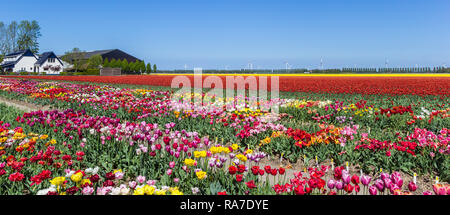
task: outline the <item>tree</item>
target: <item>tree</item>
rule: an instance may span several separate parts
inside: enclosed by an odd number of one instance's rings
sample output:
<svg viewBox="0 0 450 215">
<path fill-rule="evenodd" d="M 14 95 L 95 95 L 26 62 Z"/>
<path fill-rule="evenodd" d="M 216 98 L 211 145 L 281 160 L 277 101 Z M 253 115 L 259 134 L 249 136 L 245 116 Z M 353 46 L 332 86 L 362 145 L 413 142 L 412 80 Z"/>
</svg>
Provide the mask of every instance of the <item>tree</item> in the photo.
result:
<svg viewBox="0 0 450 215">
<path fill-rule="evenodd" d="M 99 68 L 100 65 L 102 65 L 103 60 L 101 56 L 102 55 L 95 55 L 91 56 L 88 60 L 88 67 L 91 68 Z"/>
<path fill-rule="evenodd" d="M 6 44 L 6 29 L 4 23 L 0 21 L 0 54 L 6 54 L 5 51 L 5 47 L 4 47 Z"/>
<path fill-rule="evenodd" d="M 140 61 L 139 65 L 139 69 L 141 74 L 146 72 L 146 65 L 144 61 Z"/>
<path fill-rule="evenodd" d="M 18 51 L 17 45 L 18 31 L 18 25 L 16 21 L 12 21 L 8 26 L 3 23 L 0 24 L 0 53 L 5 54 L 16 51 Z"/>
<path fill-rule="evenodd" d="M 112 59 L 109 64 L 109 65 L 111 68 L 115 68 L 116 66 L 116 59 Z"/>
<path fill-rule="evenodd" d="M 153 71 L 154 73 L 157 72 L 157 67 L 155 63 L 153 66 Z"/>
<path fill-rule="evenodd" d="M 129 66 L 129 64 L 127 60 L 125 59 L 123 59 L 121 63 L 121 67 L 122 71 L 127 71 Z"/>
<path fill-rule="evenodd" d="M 152 71 L 151 64 L 149 63 L 147 63 L 146 70 L 147 74 L 150 74 Z"/>
<path fill-rule="evenodd" d="M 135 72 L 137 68 L 136 67 L 137 63 L 135 62 L 131 62 L 129 65 L 129 71 L 131 72 Z"/>
<path fill-rule="evenodd" d="M 75 71 L 76 73 L 81 67 L 84 59 L 85 53 L 85 52 L 80 50 L 79 48 L 74 48 L 70 51 L 66 52 L 64 56 L 61 57 L 62 60 L 68 62 L 72 64 Z"/>
<path fill-rule="evenodd" d="M 108 58 L 105 58 L 105 59 L 103 63 L 103 67 L 109 67 L 109 63 Z"/>
<path fill-rule="evenodd" d="M 18 36 L 17 45 L 19 50 L 22 50 L 29 49 L 34 53 L 38 53 L 39 51 L 39 44 L 37 40 L 41 35 L 40 31 L 40 27 L 37 21 L 33 20 L 32 22 L 24 20 L 26 21 L 21 21 L 21 22 L 18 29 Z"/>
</svg>

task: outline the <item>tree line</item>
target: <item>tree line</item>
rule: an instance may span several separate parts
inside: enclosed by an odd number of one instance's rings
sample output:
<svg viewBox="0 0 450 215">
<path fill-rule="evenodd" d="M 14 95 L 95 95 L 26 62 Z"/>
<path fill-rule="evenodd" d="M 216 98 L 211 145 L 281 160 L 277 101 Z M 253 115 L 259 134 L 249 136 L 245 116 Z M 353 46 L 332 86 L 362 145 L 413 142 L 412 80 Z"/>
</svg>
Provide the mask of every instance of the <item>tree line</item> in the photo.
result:
<svg viewBox="0 0 450 215">
<path fill-rule="evenodd" d="M 16 52 L 16 51 L 30 49 L 34 53 L 39 53 L 39 44 L 38 39 L 42 36 L 40 31 L 41 29 L 37 21 L 33 20 L 32 21 L 24 20 L 19 22 L 13 20 L 10 24 L 6 24 L 0 21 L 0 55 L 4 56 L 9 53 Z"/>
</svg>

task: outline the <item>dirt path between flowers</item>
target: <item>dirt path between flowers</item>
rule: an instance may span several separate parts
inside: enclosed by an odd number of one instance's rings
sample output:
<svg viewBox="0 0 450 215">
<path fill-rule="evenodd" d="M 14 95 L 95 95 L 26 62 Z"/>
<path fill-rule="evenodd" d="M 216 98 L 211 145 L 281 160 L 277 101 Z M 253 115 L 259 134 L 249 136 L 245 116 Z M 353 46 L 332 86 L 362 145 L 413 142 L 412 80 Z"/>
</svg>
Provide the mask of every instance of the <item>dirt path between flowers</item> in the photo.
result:
<svg viewBox="0 0 450 215">
<path fill-rule="evenodd" d="M 50 106 L 42 106 L 29 103 L 21 101 L 7 99 L 0 96 L 0 103 L 2 103 L 8 106 L 11 106 L 20 110 L 27 112 L 37 111 L 40 110 L 44 111 L 46 110 L 50 110 Z"/>
</svg>

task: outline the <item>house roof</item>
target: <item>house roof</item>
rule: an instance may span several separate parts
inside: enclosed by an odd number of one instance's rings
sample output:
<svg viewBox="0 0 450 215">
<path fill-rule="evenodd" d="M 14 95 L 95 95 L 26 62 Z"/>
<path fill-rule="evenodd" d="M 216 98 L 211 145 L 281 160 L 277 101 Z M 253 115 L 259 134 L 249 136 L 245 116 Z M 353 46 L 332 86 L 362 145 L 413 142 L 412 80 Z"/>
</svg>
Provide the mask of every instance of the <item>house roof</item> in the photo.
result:
<svg viewBox="0 0 450 215">
<path fill-rule="evenodd" d="M 20 55 L 26 52 L 28 50 L 22 50 L 14 52 L 4 55 L 6 56 L 4 57 L 10 57 Z"/>
<path fill-rule="evenodd" d="M 21 55 L 30 56 L 34 56 L 33 52 L 29 49 L 25 49 L 27 50 L 22 50 L 10 53 L 5 55 L 5 57 L 11 57 Z"/>
<path fill-rule="evenodd" d="M 122 60 L 125 59 L 129 62 L 141 61 L 141 60 L 129 54 L 118 49 L 109 49 L 107 50 L 98 50 L 89 52 L 85 52 L 84 58 L 87 59 L 95 55 L 100 55 L 104 58 L 102 59 L 108 58 L 109 60 L 114 59 L 118 59 Z"/>
<path fill-rule="evenodd" d="M 46 62 L 47 59 L 50 58 L 55 58 L 59 60 L 62 65 L 63 65 L 63 64 L 59 58 L 52 52 L 44 52 L 46 53 L 42 53 L 39 58 L 35 64 L 39 65 L 39 66 Z"/>
<path fill-rule="evenodd" d="M 2 62 L 4 63 L 2 64 L 0 64 L 2 68 L 13 67 L 15 67 L 13 66 L 23 58 L 21 57 L 27 56 L 31 56 L 36 58 L 37 59 L 35 55 L 32 53 L 30 49 L 26 49 L 28 50 L 24 50 L 8 54 L 9 55 L 5 55 L 5 57 L 10 57 L 20 55 L 20 57 L 15 61 Z"/>
<path fill-rule="evenodd" d="M 108 50 L 99 50 L 87 52 L 85 52 L 85 58 L 87 58 L 87 59 L 95 55 L 102 55 L 112 52 L 116 50 L 119 50 L 117 49 L 110 49 Z"/>
<path fill-rule="evenodd" d="M 7 68 L 14 67 L 14 66 L 16 63 L 16 61 L 9 61 L 11 62 L 7 62 L 3 64 L 0 64 L 1 67 L 3 68 Z"/>
</svg>

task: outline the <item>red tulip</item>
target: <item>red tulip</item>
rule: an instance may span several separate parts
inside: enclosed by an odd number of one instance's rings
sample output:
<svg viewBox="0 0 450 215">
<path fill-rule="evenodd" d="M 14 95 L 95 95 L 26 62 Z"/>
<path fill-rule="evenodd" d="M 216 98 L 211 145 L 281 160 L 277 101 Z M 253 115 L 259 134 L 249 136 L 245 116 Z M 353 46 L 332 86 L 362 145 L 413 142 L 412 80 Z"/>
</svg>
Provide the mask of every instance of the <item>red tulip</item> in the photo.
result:
<svg viewBox="0 0 450 215">
<path fill-rule="evenodd" d="M 237 172 L 237 168 L 234 166 L 230 166 L 229 169 L 229 174 L 233 175 Z"/>
<path fill-rule="evenodd" d="M 239 174 L 236 175 L 236 180 L 237 182 L 241 182 L 243 179 L 243 175 Z"/>
<path fill-rule="evenodd" d="M 246 184 L 249 189 L 253 189 L 257 187 L 256 186 L 253 180 L 252 180 L 248 182 L 246 182 Z"/>
<path fill-rule="evenodd" d="M 356 185 L 359 184 L 360 179 L 359 178 L 357 175 L 353 175 L 351 178 L 351 182 Z"/>
<path fill-rule="evenodd" d="M 305 193 L 303 186 L 300 185 L 294 188 L 294 190 L 295 194 L 298 195 L 304 195 Z"/>
</svg>

